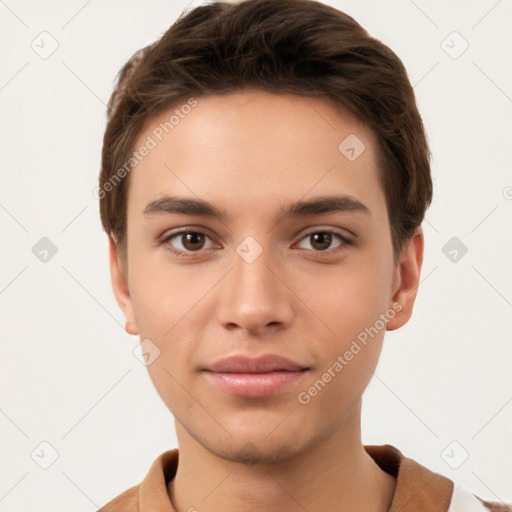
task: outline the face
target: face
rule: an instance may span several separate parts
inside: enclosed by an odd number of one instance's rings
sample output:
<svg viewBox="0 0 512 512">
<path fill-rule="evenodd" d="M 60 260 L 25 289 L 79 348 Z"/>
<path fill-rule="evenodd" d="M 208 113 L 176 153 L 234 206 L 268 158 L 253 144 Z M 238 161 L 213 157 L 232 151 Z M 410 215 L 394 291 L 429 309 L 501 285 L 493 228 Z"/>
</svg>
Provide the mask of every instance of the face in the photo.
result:
<svg viewBox="0 0 512 512">
<path fill-rule="evenodd" d="M 176 419 L 178 439 L 186 435 L 210 451 L 234 461 L 250 446 L 263 461 L 287 460 L 339 431 L 363 393 L 377 364 L 385 330 L 396 329 L 410 318 L 421 264 L 422 240 L 421 231 L 404 250 L 402 260 L 395 266 L 385 196 L 378 179 L 376 145 L 373 135 L 353 115 L 321 98 L 303 98 L 293 95 L 275 95 L 260 91 L 244 91 L 227 95 L 199 97 L 194 108 L 180 110 L 179 121 L 162 136 L 162 127 L 173 111 L 152 119 L 139 136 L 136 148 L 153 139 L 157 143 L 129 174 L 127 276 L 119 267 L 115 246 L 111 243 L 112 280 L 116 297 L 127 319 L 149 349 L 148 371 L 159 394 Z M 222 361 L 236 355 L 246 359 Z"/>
</svg>

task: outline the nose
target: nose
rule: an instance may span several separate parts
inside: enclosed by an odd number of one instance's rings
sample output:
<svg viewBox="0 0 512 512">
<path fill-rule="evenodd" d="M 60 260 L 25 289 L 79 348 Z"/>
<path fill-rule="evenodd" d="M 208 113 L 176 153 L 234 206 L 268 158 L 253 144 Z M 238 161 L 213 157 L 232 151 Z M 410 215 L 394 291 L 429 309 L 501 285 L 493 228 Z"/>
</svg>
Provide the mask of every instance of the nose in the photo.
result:
<svg viewBox="0 0 512 512">
<path fill-rule="evenodd" d="M 253 261 L 242 252 L 233 254 L 233 267 L 224 280 L 219 295 L 217 312 L 219 320 L 224 327 L 231 330 L 239 328 L 247 334 L 262 334 L 266 330 L 279 330 L 289 326 L 294 315 L 293 296 L 285 279 L 283 279 L 282 262 L 272 255 L 272 250 L 263 250 Z"/>
</svg>

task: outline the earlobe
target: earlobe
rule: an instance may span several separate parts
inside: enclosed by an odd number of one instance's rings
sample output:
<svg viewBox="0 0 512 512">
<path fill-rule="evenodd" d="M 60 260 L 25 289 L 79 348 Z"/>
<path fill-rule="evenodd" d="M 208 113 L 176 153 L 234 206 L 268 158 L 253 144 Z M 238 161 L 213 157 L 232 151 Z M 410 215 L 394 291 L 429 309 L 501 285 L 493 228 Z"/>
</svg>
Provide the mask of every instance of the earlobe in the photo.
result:
<svg viewBox="0 0 512 512">
<path fill-rule="evenodd" d="M 109 236 L 109 254 L 111 277 L 111 282 L 114 294 L 117 302 L 125 316 L 126 320 L 125 330 L 130 334 L 137 335 L 138 331 L 137 325 L 135 319 L 126 273 L 121 264 L 117 246 L 112 237 L 113 236 Z"/>
<path fill-rule="evenodd" d="M 398 312 L 388 323 L 386 329 L 391 331 L 402 327 L 411 317 L 418 289 L 422 264 L 423 262 L 424 239 L 422 227 L 420 225 L 403 247 L 400 261 L 396 270 L 396 274 L 397 287 L 392 298 L 393 303 L 400 303 L 400 308 L 393 304 L 393 309 Z"/>
<path fill-rule="evenodd" d="M 126 332 L 133 335 L 138 335 L 139 333 L 136 327 L 133 327 L 130 321 L 126 321 L 125 328 Z"/>
</svg>

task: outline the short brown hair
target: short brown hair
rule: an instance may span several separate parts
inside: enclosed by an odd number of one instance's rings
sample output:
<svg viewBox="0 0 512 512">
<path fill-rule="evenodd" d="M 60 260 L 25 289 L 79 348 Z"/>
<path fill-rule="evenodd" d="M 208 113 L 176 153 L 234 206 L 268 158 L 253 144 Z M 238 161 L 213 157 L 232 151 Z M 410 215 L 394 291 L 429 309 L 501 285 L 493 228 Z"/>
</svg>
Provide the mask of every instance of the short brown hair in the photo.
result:
<svg viewBox="0 0 512 512">
<path fill-rule="evenodd" d="M 121 256 L 126 262 L 128 177 L 126 167 L 138 136 L 148 120 L 191 97 L 234 92 L 247 87 L 274 93 L 289 93 L 305 96 L 324 96 L 352 111 L 376 136 L 379 159 L 379 176 L 386 197 L 395 261 L 399 258 L 404 243 L 421 223 L 432 198 L 432 183 L 430 173 L 430 153 L 424 128 L 404 65 L 391 49 L 370 35 L 350 16 L 334 8 L 313 0 L 246 0 L 235 4 L 223 2 L 200 6 L 182 14 L 160 39 L 135 53 L 120 71 L 107 111 L 108 121 L 104 137 L 99 182 L 100 214 L 103 228 L 116 241 Z"/>
</svg>

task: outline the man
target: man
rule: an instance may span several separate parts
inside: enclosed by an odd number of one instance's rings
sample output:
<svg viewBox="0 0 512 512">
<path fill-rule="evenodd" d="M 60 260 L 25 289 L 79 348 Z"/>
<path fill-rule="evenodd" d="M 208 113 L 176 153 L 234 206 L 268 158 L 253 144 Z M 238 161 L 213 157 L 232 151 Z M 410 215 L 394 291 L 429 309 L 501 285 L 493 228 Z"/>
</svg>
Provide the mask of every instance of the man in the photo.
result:
<svg viewBox="0 0 512 512">
<path fill-rule="evenodd" d="M 179 449 L 167 451 L 155 461 L 143 482 L 111 501 L 103 511 L 283 511 L 348 510 L 440 512 L 511 510 L 502 504 L 487 503 L 441 475 L 432 472 L 390 446 L 364 446 L 361 441 L 361 397 L 375 370 L 386 330 L 398 329 L 410 319 L 417 292 L 423 256 L 422 220 L 432 197 L 428 144 L 411 85 L 399 58 L 346 14 L 312 0 L 249 0 L 236 4 L 219 3 L 201 6 L 183 15 L 158 41 L 136 53 L 123 69 L 109 105 L 99 186 L 101 220 L 109 237 L 112 285 L 129 333 L 140 336 L 150 376 L 161 397 L 174 416 Z"/>
</svg>

